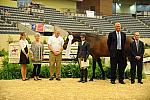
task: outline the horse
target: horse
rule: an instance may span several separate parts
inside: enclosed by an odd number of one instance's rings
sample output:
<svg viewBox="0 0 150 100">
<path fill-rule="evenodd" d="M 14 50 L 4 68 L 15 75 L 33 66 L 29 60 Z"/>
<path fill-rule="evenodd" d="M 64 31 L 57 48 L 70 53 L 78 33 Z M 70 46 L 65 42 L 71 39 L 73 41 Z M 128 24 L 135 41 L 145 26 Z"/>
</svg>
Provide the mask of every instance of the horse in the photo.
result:
<svg viewBox="0 0 150 100">
<path fill-rule="evenodd" d="M 92 59 L 93 63 L 92 68 L 93 74 L 91 79 L 90 80 L 90 81 L 94 81 L 92 80 L 96 77 L 95 76 L 96 62 L 98 62 L 98 64 L 101 70 L 102 74 L 102 79 L 105 80 L 105 73 L 103 69 L 100 57 L 109 57 L 109 51 L 107 45 L 107 41 L 108 37 L 106 35 L 104 36 L 105 35 L 100 35 L 96 34 L 86 33 L 86 41 L 89 42 L 90 46 L 90 56 L 91 54 L 93 61 Z M 130 50 L 130 43 L 132 40 L 131 36 L 127 36 L 126 42 L 125 45 L 125 53 L 126 57 L 128 57 L 129 61 L 131 61 L 130 52 L 129 54 Z M 69 33 L 69 35 L 73 35 L 72 45 L 75 42 L 79 42 L 81 41 L 80 37 L 80 33 L 76 32 L 71 32 L 73 33 Z M 69 39 L 67 38 L 64 43 L 64 49 L 66 49 Z M 126 60 L 126 66 L 127 64 L 127 59 Z"/>
</svg>

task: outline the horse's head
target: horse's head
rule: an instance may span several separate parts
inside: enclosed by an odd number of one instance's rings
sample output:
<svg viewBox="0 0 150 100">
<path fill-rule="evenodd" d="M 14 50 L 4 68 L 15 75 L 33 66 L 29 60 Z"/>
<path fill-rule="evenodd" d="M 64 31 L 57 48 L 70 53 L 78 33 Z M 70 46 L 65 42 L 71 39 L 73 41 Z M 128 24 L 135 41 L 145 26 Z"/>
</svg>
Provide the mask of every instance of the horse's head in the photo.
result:
<svg viewBox="0 0 150 100">
<path fill-rule="evenodd" d="M 69 35 L 72 35 L 73 36 L 72 45 L 73 43 L 78 41 L 79 43 L 81 41 L 80 37 L 80 33 L 76 33 L 68 32 L 69 34 L 64 42 L 63 48 L 66 49 L 67 47 L 67 45 L 69 40 L 68 36 L 69 38 Z"/>
</svg>

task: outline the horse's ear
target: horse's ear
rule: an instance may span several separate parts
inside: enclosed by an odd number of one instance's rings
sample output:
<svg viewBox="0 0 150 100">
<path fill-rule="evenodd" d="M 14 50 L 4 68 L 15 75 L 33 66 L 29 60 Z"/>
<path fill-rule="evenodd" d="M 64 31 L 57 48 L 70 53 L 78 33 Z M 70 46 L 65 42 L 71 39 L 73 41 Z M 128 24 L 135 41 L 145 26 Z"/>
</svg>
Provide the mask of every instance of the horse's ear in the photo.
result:
<svg viewBox="0 0 150 100">
<path fill-rule="evenodd" d="M 71 35 L 71 32 L 70 31 L 66 31 L 70 34 L 68 35 Z"/>
</svg>

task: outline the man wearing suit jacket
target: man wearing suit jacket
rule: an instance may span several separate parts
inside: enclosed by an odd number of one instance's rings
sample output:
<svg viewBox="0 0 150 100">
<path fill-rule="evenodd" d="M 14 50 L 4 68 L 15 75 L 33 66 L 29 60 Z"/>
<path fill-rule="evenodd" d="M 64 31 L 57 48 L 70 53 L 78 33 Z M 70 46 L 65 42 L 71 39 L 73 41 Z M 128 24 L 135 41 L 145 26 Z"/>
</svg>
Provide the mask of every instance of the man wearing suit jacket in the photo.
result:
<svg viewBox="0 0 150 100">
<path fill-rule="evenodd" d="M 107 43 L 110 55 L 111 72 L 111 83 L 114 84 L 115 84 L 116 76 L 117 64 L 118 66 L 119 82 L 119 83 L 124 84 L 126 83 L 122 80 L 124 80 L 124 71 L 126 66 L 125 61 L 126 57 L 125 56 L 125 48 L 126 34 L 123 32 L 121 32 L 121 24 L 118 22 L 116 22 L 115 25 L 115 31 L 109 33 Z"/>
<path fill-rule="evenodd" d="M 132 58 L 131 65 L 131 72 L 130 70 L 131 74 L 131 84 L 134 84 L 135 82 L 136 68 L 137 65 L 137 73 L 138 79 L 138 83 L 143 84 L 142 79 L 142 71 L 143 65 L 142 60 L 143 62 L 144 48 L 144 43 L 143 42 L 139 40 L 139 32 L 135 32 L 134 35 L 134 41 L 130 43 L 132 44 L 130 44 L 131 50 L 131 54 Z"/>
<path fill-rule="evenodd" d="M 89 44 L 86 40 L 86 34 L 84 33 L 82 33 L 80 34 L 81 42 L 79 42 L 77 56 L 80 66 L 80 81 L 78 82 L 84 82 L 82 83 L 87 82 L 87 66 L 83 67 L 81 67 L 81 61 L 87 62 L 86 61 L 89 56 L 90 49 L 90 45 Z M 83 79 L 84 76 L 85 79 Z"/>
</svg>

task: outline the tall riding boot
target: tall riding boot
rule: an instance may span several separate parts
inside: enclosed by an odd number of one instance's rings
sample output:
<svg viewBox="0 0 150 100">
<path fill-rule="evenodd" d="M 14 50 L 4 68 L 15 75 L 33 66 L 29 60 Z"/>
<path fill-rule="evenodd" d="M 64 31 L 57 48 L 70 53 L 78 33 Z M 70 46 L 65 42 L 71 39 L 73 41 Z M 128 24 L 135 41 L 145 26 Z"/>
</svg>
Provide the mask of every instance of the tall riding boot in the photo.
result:
<svg viewBox="0 0 150 100">
<path fill-rule="evenodd" d="M 85 82 L 87 82 L 88 72 L 87 68 L 85 68 L 84 71 Z"/>
<path fill-rule="evenodd" d="M 83 75 L 84 69 L 80 69 L 80 78 L 79 82 L 82 82 L 83 80 Z"/>
</svg>

